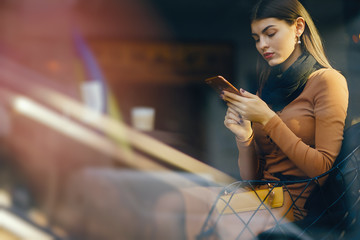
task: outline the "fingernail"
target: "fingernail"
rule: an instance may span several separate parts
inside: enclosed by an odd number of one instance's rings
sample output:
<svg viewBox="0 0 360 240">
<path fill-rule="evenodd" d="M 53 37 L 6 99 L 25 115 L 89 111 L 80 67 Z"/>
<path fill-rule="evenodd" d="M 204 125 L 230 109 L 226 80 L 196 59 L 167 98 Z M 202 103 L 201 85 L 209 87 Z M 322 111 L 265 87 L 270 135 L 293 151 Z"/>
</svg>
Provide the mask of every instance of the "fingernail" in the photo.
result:
<svg viewBox="0 0 360 240">
<path fill-rule="evenodd" d="M 245 93 L 245 90 L 241 88 L 241 90 L 240 88 L 241 93 Z"/>
</svg>

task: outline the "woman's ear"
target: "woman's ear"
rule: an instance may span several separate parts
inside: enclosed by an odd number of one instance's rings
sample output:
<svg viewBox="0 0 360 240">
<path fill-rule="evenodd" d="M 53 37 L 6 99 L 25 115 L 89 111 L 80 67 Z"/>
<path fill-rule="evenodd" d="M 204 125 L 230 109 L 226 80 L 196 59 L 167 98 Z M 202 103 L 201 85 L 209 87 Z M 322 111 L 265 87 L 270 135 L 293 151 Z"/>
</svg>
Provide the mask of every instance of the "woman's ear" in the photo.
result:
<svg viewBox="0 0 360 240">
<path fill-rule="evenodd" d="M 298 17 L 295 21 L 296 30 L 296 34 L 297 36 L 301 36 L 303 33 L 305 29 L 305 21 L 303 17 Z"/>
</svg>

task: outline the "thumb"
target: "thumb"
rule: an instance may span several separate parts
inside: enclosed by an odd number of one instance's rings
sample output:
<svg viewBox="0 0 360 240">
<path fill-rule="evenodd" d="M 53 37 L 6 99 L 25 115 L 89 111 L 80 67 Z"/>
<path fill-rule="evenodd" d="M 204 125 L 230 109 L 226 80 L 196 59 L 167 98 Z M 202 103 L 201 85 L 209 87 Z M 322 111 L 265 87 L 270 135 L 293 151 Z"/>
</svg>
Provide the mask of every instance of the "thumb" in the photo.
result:
<svg viewBox="0 0 360 240">
<path fill-rule="evenodd" d="M 241 88 L 240 87 L 240 92 L 243 97 L 252 98 L 256 97 L 254 96 L 256 95 L 254 95 L 249 92 L 248 92 L 245 90 Z"/>
</svg>

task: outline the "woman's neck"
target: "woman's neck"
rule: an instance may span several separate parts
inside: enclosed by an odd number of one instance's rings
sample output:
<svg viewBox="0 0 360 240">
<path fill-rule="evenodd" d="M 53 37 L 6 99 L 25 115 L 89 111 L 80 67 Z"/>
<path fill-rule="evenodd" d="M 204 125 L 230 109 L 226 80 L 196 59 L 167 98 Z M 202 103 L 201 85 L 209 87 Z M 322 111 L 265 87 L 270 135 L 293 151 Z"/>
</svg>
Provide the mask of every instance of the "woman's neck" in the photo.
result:
<svg viewBox="0 0 360 240">
<path fill-rule="evenodd" d="M 294 50 L 288 58 L 281 64 L 280 65 L 281 71 L 283 72 L 287 70 L 302 54 L 301 46 L 297 44 Z"/>
</svg>

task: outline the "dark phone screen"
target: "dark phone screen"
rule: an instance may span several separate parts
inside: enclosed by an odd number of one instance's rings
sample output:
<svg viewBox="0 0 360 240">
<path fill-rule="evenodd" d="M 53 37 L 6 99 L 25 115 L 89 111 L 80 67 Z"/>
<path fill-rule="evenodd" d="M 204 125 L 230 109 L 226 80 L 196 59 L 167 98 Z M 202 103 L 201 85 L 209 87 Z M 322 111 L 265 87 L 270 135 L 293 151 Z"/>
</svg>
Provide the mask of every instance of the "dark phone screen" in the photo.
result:
<svg viewBox="0 0 360 240">
<path fill-rule="evenodd" d="M 214 76 L 216 77 L 212 77 L 205 80 L 205 82 L 213 88 L 219 95 L 222 94 L 222 91 L 227 91 L 240 95 L 239 90 L 237 89 L 230 83 L 224 78 L 221 76 Z"/>
</svg>

